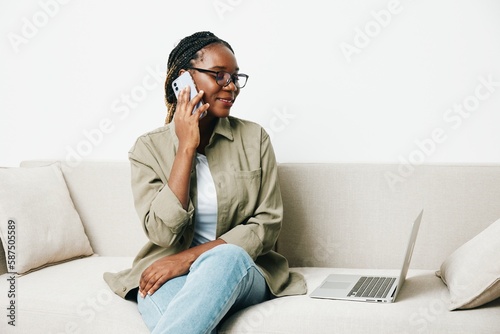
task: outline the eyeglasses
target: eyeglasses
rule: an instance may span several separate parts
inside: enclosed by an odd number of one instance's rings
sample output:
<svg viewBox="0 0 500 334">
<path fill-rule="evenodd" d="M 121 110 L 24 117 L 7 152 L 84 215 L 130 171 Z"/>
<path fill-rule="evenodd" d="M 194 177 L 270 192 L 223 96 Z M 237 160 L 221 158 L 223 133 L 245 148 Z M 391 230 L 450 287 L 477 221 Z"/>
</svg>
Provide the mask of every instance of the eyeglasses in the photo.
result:
<svg viewBox="0 0 500 334">
<path fill-rule="evenodd" d="M 249 76 L 245 74 L 231 74 L 227 72 L 223 71 L 215 71 L 203 69 L 192 67 L 188 67 L 188 69 L 192 69 L 198 71 L 202 73 L 210 73 L 215 74 L 215 79 L 217 84 L 222 87 L 227 87 L 232 81 L 236 87 L 240 89 L 244 87 L 246 84 Z"/>
</svg>

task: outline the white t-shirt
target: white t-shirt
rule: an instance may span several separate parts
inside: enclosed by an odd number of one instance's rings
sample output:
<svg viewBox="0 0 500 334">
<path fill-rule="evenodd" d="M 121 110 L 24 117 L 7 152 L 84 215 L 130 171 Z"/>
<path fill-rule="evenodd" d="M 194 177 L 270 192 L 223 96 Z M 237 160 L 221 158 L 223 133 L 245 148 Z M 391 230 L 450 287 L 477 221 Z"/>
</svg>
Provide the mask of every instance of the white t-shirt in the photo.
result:
<svg viewBox="0 0 500 334">
<path fill-rule="evenodd" d="M 206 156 L 201 154 L 197 153 L 196 158 L 197 188 L 197 202 L 195 206 L 195 228 L 193 241 L 191 247 L 214 240 L 216 236 L 217 216 L 217 199 L 215 185 L 209 169 L 208 162 Z"/>
</svg>

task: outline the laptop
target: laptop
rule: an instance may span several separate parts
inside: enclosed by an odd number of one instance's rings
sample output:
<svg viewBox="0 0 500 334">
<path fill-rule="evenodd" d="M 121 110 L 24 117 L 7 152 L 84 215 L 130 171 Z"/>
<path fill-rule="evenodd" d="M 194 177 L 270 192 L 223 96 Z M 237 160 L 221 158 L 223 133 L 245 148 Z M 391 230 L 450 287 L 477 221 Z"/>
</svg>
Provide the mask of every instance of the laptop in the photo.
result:
<svg viewBox="0 0 500 334">
<path fill-rule="evenodd" d="M 315 298 L 345 300 L 371 302 L 394 302 L 404 283 L 411 259 L 419 228 L 423 213 L 423 209 L 414 222 L 412 228 L 403 263 L 399 276 L 377 276 L 363 275 L 333 274 L 329 275 L 309 296 Z"/>
</svg>

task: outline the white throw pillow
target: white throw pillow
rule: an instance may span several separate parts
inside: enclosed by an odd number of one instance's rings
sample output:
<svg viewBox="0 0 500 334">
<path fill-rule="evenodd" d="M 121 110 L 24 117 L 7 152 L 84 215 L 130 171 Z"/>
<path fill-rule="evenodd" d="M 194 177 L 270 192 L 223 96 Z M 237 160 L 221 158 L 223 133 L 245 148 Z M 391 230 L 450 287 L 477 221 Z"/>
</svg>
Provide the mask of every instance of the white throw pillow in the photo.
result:
<svg viewBox="0 0 500 334">
<path fill-rule="evenodd" d="M 93 252 L 81 221 L 72 201 L 59 164 L 58 163 L 47 166 L 27 168 L 0 168 L 0 235 L 4 249 L 8 272 L 22 274 L 41 267 L 74 258 L 92 255 Z"/>
<path fill-rule="evenodd" d="M 447 286 L 450 292 L 450 310 L 475 308 L 496 299 L 500 297 L 500 219 L 499 219 L 455 251 L 442 263 L 440 270 L 435 272 Z"/>
</svg>

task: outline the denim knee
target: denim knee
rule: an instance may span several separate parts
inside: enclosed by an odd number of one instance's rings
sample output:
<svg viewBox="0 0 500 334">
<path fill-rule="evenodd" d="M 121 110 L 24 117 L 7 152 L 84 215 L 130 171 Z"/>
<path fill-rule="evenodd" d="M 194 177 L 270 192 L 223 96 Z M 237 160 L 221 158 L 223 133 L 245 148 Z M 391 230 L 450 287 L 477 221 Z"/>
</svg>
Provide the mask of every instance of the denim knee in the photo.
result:
<svg viewBox="0 0 500 334">
<path fill-rule="evenodd" d="M 242 257 L 246 259 L 246 258 L 250 258 L 248 254 L 242 247 L 232 244 L 221 244 L 223 245 L 219 245 L 213 249 L 214 254 L 217 254 L 217 256 L 226 257 L 229 259 L 236 259 Z"/>
<path fill-rule="evenodd" d="M 222 244 L 202 254 L 192 265 L 191 269 L 195 269 L 199 266 L 203 264 L 211 264 L 218 268 L 226 268 L 230 267 L 233 268 L 236 266 L 240 266 L 245 269 L 245 270 L 254 265 L 252 260 L 246 251 L 242 248 L 236 245 L 230 244 Z"/>
</svg>

